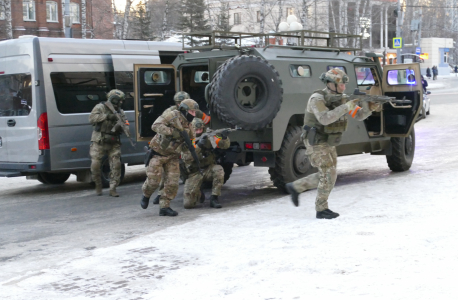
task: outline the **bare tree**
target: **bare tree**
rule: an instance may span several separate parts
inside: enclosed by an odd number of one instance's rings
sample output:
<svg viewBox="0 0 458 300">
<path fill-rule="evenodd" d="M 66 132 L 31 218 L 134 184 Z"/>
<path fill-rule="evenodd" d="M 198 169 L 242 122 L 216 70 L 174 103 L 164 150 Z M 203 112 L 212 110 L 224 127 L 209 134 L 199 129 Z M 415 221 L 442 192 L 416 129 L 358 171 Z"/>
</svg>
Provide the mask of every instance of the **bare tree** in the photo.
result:
<svg viewBox="0 0 458 300">
<path fill-rule="evenodd" d="M 4 9 L 5 13 L 6 27 L 6 33 L 7 39 L 13 39 L 12 23 L 11 8 L 11 0 L 3 0 Z"/>
<path fill-rule="evenodd" d="M 122 39 L 127 39 L 128 30 L 129 24 L 129 17 L 131 6 L 133 0 L 126 0 L 126 4 L 124 13 L 123 28 L 122 35 Z"/>
<path fill-rule="evenodd" d="M 82 35 L 82 39 L 86 39 L 87 31 L 86 33 L 86 28 L 87 24 L 86 19 L 86 0 L 81 0 L 81 25 Z"/>
<path fill-rule="evenodd" d="M 164 40 L 165 38 L 165 34 L 167 30 L 167 23 L 168 19 L 167 19 L 169 12 L 169 0 L 166 0 L 165 5 L 163 20 L 161 34 L 161 39 Z"/>
</svg>

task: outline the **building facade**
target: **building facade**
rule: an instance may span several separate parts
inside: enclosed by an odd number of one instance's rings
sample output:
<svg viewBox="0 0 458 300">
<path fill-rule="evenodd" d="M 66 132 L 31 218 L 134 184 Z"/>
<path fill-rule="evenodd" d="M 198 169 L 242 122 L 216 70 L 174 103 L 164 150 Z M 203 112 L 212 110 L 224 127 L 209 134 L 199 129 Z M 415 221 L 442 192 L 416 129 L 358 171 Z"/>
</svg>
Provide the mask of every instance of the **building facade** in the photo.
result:
<svg viewBox="0 0 458 300">
<path fill-rule="evenodd" d="M 24 35 L 33 35 L 41 37 L 65 37 L 64 28 L 64 9 L 65 0 L 9 0 L 10 4 L 10 8 L 6 7 L 5 1 L 0 1 L 0 20 L 0 40 L 8 39 L 12 31 L 12 38 L 17 38 Z M 113 32 L 111 0 L 70 0 L 70 12 L 71 34 L 73 38 L 90 38 L 109 39 L 113 38 Z M 9 8 L 12 16 L 9 22 L 8 14 Z"/>
</svg>

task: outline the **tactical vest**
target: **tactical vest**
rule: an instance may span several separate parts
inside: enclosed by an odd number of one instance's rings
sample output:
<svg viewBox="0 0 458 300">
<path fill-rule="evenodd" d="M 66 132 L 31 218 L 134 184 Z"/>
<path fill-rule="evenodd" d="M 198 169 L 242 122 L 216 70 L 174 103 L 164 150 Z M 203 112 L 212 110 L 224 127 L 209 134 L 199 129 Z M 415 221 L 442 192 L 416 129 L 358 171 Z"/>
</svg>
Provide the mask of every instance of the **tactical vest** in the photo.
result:
<svg viewBox="0 0 458 300">
<path fill-rule="evenodd" d="M 326 125 L 321 124 L 317 119 L 314 113 L 311 113 L 306 109 L 304 117 L 304 125 L 308 125 L 310 127 L 315 127 L 317 130 L 316 140 L 316 144 L 326 142 L 332 146 L 340 144 L 341 137 L 343 132 L 346 131 L 348 123 L 347 117 L 346 115 L 342 116 L 339 120 L 333 123 Z M 330 101 L 330 94 L 325 92 L 324 90 L 316 90 L 312 95 L 316 93 L 322 95 L 325 100 L 325 106 L 330 110 L 332 110 L 343 104 L 342 101 Z"/>
<path fill-rule="evenodd" d="M 113 132 L 111 131 L 116 124 L 116 121 L 105 119 L 100 125 L 99 124 L 100 128 L 98 131 L 97 125 L 95 126 L 94 130 L 100 132 L 102 140 L 104 143 L 111 144 L 120 142 L 120 136 L 121 132 L 117 131 Z M 104 102 L 102 102 L 104 109 L 104 113 L 111 114 L 112 112 L 105 106 Z"/>
</svg>

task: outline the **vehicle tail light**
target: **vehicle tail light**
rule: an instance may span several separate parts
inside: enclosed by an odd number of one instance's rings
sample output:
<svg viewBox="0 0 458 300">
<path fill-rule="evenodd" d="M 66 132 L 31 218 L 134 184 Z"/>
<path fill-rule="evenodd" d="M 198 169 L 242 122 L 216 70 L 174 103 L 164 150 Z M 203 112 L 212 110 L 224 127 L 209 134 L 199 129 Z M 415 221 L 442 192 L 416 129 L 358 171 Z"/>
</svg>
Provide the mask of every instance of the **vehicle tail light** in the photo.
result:
<svg viewBox="0 0 458 300">
<path fill-rule="evenodd" d="M 260 143 L 260 149 L 263 150 L 272 150 L 272 146 L 271 143 Z"/>
<path fill-rule="evenodd" d="M 253 143 L 245 143 L 245 149 L 253 149 Z"/>
<path fill-rule="evenodd" d="M 47 113 L 42 113 L 39 118 L 37 122 L 38 132 L 38 136 L 39 150 L 45 150 L 50 149 L 49 138 L 48 121 L 47 117 Z"/>
<path fill-rule="evenodd" d="M 53 58 L 48 58 L 48 62 L 53 62 Z"/>
</svg>

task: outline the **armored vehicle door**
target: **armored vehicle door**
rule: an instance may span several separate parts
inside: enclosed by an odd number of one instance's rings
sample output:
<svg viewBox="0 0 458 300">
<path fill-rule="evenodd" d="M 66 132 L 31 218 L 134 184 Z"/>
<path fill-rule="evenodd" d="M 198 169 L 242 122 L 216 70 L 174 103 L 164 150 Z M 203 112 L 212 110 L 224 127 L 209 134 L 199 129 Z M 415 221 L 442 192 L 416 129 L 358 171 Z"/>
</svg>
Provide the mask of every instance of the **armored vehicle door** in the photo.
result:
<svg viewBox="0 0 458 300">
<path fill-rule="evenodd" d="M 408 137 L 419 114 L 422 108 L 423 102 L 423 89 L 421 81 L 420 65 L 417 63 L 403 64 L 387 65 L 383 67 L 382 89 L 385 96 L 394 97 L 399 100 L 411 100 L 410 104 L 400 104 L 384 103 L 381 114 L 383 133 L 384 136 L 393 137 Z"/>
<path fill-rule="evenodd" d="M 155 120 L 168 108 L 174 105 L 173 97 L 174 97 L 176 85 L 176 71 L 174 65 L 156 65 L 134 64 L 134 80 L 135 108 L 137 137 L 137 141 L 149 141 L 155 134 L 151 127 Z"/>
</svg>

